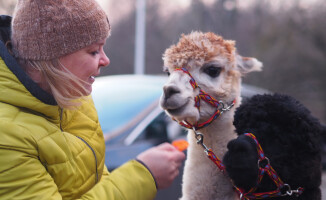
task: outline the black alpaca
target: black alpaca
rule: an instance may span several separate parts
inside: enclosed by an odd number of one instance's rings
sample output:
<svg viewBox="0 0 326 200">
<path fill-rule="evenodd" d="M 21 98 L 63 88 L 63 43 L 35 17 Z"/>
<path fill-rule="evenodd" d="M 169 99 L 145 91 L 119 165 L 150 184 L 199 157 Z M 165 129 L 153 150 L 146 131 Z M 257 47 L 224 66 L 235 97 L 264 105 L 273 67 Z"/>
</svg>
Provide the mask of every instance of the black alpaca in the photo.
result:
<svg viewBox="0 0 326 200">
<path fill-rule="evenodd" d="M 258 174 L 258 157 L 256 144 L 252 138 L 244 135 L 244 133 L 251 133 L 255 135 L 271 165 L 275 170 L 283 182 L 288 184 L 294 190 L 300 187 L 304 188 L 303 194 L 299 195 L 266 198 L 266 199 L 289 200 L 295 199 L 300 200 L 321 200 L 321 192 L 320 188 L 321 182 L 321 141 L 322 127 L 317 119 L 310 114 L 309 110 L 293 98 L 289 96 L 277 94 L 271 95 L 257 95 L 246 101 L 236 110 L 234 121 L 238 138 L 233 140 L 228 143 L 228 150 L 223 159 L 227 173 L 237 187 L 242 188 L 247 191 L 251 188 L 256 186 Z M 266 174 L 257 188 L 257 192 L 261 192 L 274 191 L 276 187 L 272 180 Z"/>
</svg>

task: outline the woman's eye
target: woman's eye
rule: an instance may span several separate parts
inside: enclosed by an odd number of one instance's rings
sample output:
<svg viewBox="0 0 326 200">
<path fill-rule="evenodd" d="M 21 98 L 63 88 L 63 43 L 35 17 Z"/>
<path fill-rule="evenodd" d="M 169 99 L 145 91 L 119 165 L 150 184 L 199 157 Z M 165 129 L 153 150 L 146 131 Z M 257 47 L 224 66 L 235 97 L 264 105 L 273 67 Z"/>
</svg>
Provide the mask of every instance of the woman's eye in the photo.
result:
<svg viewBox="0 0 326 200">
<path fill-rule="evenodd" d="M 98 54 L 100 52 L 98 51 L 92 51 L 91 54 L 92 55 L 94 56 Z"/>
<path fill-rule="evenodd" d="M 207 67 L 204 69 L 204 72 L 213 78 L 218 77 L 222 69 L 221 67 L 211 66 Z"/>
</svg>

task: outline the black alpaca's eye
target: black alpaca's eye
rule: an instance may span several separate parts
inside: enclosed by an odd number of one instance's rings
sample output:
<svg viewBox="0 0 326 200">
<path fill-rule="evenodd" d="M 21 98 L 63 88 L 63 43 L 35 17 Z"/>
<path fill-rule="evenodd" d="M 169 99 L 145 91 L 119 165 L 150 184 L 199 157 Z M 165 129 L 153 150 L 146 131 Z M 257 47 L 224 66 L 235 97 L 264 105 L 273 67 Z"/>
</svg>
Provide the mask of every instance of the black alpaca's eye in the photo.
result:
<svg viewBox="0 0 326 200">
<path fill-rule="evenodd" d="M 205 68 L 204 71 L 204 72 L 210 76 L 210 77 L 214 78 L 218 77 L 222 70 L 222 68 L 220 67 L 213 66 L 209 66 Z"/>
</svg>

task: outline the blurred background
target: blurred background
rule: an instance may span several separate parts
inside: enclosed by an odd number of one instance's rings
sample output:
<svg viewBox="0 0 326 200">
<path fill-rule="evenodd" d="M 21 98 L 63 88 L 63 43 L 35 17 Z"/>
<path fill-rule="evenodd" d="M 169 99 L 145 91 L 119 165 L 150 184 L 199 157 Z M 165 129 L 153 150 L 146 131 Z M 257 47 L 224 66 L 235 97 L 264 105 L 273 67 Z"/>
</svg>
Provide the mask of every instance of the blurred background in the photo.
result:
<svg viewBox="0 0 326 200">
<path fill-rule="evenodd" d="M 111 61 L 111 65 L 103 70 L 102 75 L 125 74 L 135 73 L 156 74 L 162 74 L 162 55 L 165 49 L 177 42 L 182 33 L 187 34 L 194 30 L 206 32 L 211 31 L 221 35 L 226 39 L 235 40 L 239 55 L 255 57 L 264 63 L 263 71 L 251 74 L 244 78 L 244 82 L 276 92 L 288 94 L 296 98 L 310 109 L 313 113 L 322 123 L 326 124 L 326 7 L 325 0 L 248 0 L 244 1 L 236 0 L 166 0 L 162 1 L 154 0 L 98 0 L 102 7 L 107 11 L 112 28 L 111 36 L 108 40 L 105 50 Z M 0 14 L 7 14 L 12 15 L 16 0 L 0 0 Z M 136 63 L 140 64 L 142 69 L 137 71 Z M 140 42 L 136 48 L 136 36 Z M 135 28 L 137 23 L 139 24 L 140 29 Z"/>
</svg>

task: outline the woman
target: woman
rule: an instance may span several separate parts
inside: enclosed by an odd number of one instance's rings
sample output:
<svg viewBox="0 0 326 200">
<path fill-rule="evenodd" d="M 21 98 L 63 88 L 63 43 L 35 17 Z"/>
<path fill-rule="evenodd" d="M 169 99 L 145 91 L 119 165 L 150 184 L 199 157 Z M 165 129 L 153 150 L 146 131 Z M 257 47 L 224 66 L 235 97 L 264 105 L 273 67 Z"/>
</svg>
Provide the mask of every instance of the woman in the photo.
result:
<svg viewBox="0 0 326 200">
<path fill-rule="evenodd" d="M 15 9 L 13 18 L 2 16 L 0 20 L 0 135 L 0 199 L 125 199 L 140 200 L 153 199 L 158 189 L 167 188 L 178 174 L 181 162 L 185 159 L 185 155 L 166 143 L 145 151 L 134 160 L 128 162 L 110 174 L 104 164 L 105 148 L 103 136 L 94 105 L 90 96 L 95 77 L 99 75 L 101 68 L 109 65 L 110 61 L 103 51 L 103 47 L 110 31 L 110 26 L 106 15 L 95 0 L 19 0 Z"/>
</svg>

